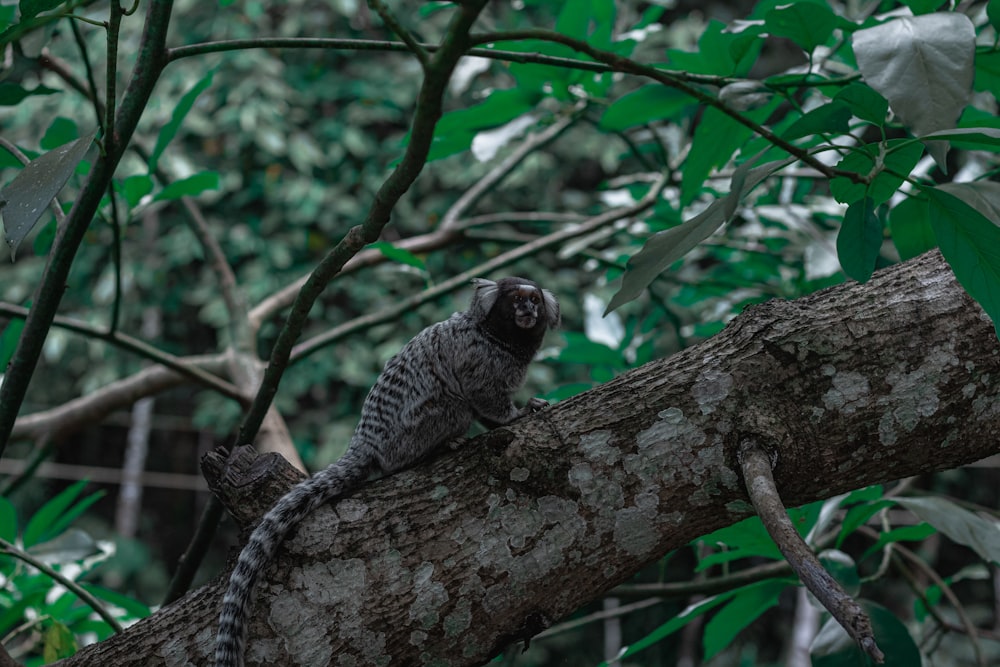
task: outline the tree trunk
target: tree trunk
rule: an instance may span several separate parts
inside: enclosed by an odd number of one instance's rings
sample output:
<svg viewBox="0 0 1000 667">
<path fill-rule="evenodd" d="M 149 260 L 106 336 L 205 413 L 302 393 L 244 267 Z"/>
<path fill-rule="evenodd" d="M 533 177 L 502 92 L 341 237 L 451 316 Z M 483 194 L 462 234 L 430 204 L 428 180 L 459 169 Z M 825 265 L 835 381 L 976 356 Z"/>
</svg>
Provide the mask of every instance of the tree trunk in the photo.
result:
<svg viewBox="0 0 1000 667">
<path fill-rule="evenodd" d="M 484 434 L 458 452 L 441 455 L 419 467 L 373 483 L 308 519 L 285 545 L 258 588 L 249 629 L 247 665 L 482 665 L 514 640 L 527 639 L 673 549 L 751 514 L 735 455 L 741 439 L 751 436 L 768 447 L 776 463 L 775 476 L 786 504 L 797 505 L 872 484 L 966 464 L 996 452 L 1000 420 L 1000 346 L 990 321 L 957 283 L 937 252 L 878 273 L 866 284 L 848 283 L 793 302 L 773 301 L 747 310 L 718 336 L 670 357 L 651 363 L 513 425 Z M 65 664 L 156 665 L 209 662 L 224 579 L 220 578 L 104 643 L 82 651 Z M 291 483 L 295 473 L 269 474 L 278 457 L 268 457 L 212 482 L 244 521 L 251 521 Z M 218 461 L 209 461 L 210 478 L 222 472 Z"/>
</svg>

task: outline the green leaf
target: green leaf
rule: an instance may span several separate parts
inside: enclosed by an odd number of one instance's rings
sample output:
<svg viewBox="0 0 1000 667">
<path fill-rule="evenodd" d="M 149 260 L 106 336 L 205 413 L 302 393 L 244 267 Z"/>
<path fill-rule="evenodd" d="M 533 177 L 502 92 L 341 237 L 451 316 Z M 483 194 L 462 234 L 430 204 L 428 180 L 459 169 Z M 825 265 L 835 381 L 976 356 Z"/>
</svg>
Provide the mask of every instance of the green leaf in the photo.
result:
<svg viewBox="0 0 1000 667">
<path fill-rule="evenodd" d="M 784 558 L 757 516 L 753 516 L 704 536 L 696 541 L 709 546 L 725 545 L 725 548 L 701 557 L 696 568 L 699 572 L 718 564 L 726 563 L 745 558 L 763 558 L 778 560 Z"/>
<path fill-rule="evenodd" d="M 838 134 L 846 134 L 849 130 L 849 122 L 853 112 L 844 102 L 834 101 L 811 110 L 798 119 L 781 134 L 784 139 L 790 140 L 810 135 L 831 133 Z"/>
<path fill-rule="evenodd" d="M 141 602 L 113 590 L 100 586 L 91 583 L 81 582 L 81 587 L 99 599 L 110 603 L 125 610 L 127 614 L 135 618 L 144 618 L 150 615 L 151 611 L 149 607 Z"/>
<path fill-rule="evenodd" d="M 77 125 L 73 120 L 61 117 L 57 117 L 52 123 L 41 140 L 39 145 L 44 150 L 50 150 L 64 144 L 79 138 L 79 131 Z"/>
<path fill-rule="evenodd" d="M 789 585 L 788 581 L 772 579 L 760 582 L 761 585 L 747 586 L 737 590 L 737 594 L 709 620 L 705 627 L 703 638 L 704 655 L 703 659 L 707 661 L 729 646 L 738 633 L 749 625 L 766 611 L 777 604 L 779 596 Z"/>
<path fill-rule="evenodd" d="M 929 524 L 925 523 L 915 525 L 899 527 L 887 531 L 880 534 L 878 540 L 866 550 L 861 559 L 867 558 L 870 555 L 878 552 L 888 544 L 899 542 L 918 542 L 926 539 L 937 532 L 935 528 Z"/>
<path fill-rule="evenodd" d="M 889 215 L 891 238 L 903 261 L 919 255 L 938 246 L 931 224 L 927 197 L 911 196 L 898 204 L 891 210 Z"/>
<path fill-rule="evenodd" d="M 30 90 L 24 88 L 15 83 L 0 83 L 0 106 L 15 106 L 28 96 L 39 95 L 47 95 L 61 92 L 60 90 L 48 88 L 40 85 Z"/>
<path fill-rule="evenodd" d="M 696 198 L 712 170 L 727 163 L 743 143 L 751 136 L 752 131 L 717 109 L 710 108 L 705 110 L 694 134 L 689 152 L 683 168 L 681 206 L 687 206 Z"/>
<path fill-rule="evenodd" d="M 127 178 L 119 185 L 119 190 L 125 199 L 129 207 L 133 208 L 138 205 L 142 198 L 152 192 L 153 188 L 153 182 L 149 175 L 143 174 L 139 174 Z"/>
<path fill-rule="evenodd" d="M 674 119 L 686 110 L 696 105 L 696 100 L 681 91 L 659 84 L 648 84 L 614 101 L 606 110 L 600 119 L 599 128 L 609 131 L 618 131 L 645 124 L 652 121 Z"/>
<path fill-rule="evenodd" d="M 632 656 L 658 643 L 678 630 L 694 619 L 725 602 L 744 589 L 738 589 L 701 600 L 689 606 L 680 613 L 644 637 L 629 645 L 617 658 L 621 659 Z M 770 583 L 766 581 L 756 583 L 744 588 Z M 600 667 L 608 667 L 608 662 L 602 662 Z"/>
<path fill-rule="evenodd" d="M 985 561 L 1000 565 L 1000 524 L 970 511 L 944 498 L 930 497 L 903 497 L 894 499 L 896 503 L 906 508 L 931 525 L 955 542 L 968 547 L 974 551 Z"/>
<path fill-rule="evenodd" d="M 977 91 L 989 91 L 996 95 L 1000 94 L 1000 52 L 994 51 L 982 52 L 976 54 L 975 66 L 974 89 Z"/>
<path fill-rule="evenodd" d="M 849 507 L 842 521 L 835 546 L 839 549 L 846 538 L 882 509 L 892 506 L 892 502 L 882 499 L 883 491 L 881 485 L 875 485 L 849 494 L 841 503 L 841 507 L 847 507 L 853 502 L 861 501 L 860 503 Z"/>
<path fill-rule="evenodd" d="M 19 5 L 19 9 L 23 20 L 32 18 L 43 12 L 50 11 L 64 4 L 65 0 L 20 0 Z"/>
<path fill-rule="evenodd" d="M 701 242 L 710 236 L 720 227 L 734 216 L 741 199 L 755 187 L 775 172 L 790 163 L 793 158 L 768 163 L 751 169 L 754 160 L 749 160 L 734 171 L 730 193 L 712 202 L 704 211 L 678 226 L 655 234 L 647 240 L 642 249 L 629 259 L 620 290 L 612 297 L 605 314 L 634 299 L 663 271 Z"/>
<path fill-rule="evenodd" d="M 825 44 L 837 25 L 837 18 L 827 5 L 811 2 L 796 2 L 776 7 L 767 12 L 765 19 L 766 30 L 773 36 L 788 38 L 803 48 L 807 53 L 811 53 L 816 47 Z"/>
<path fill-rule="evenodd" d="M 12 358 L 24 327 L 24 319 L 18 318 L 11 318 L 0 336 L 0 368 L 6 368 Z"/>
<path fill-rule="evenodd" d="M 956 196 L 984 216 L 995 225 L 1000 225 L 1000 183 L 989 181 L 977 181 L 962 183 L 947 183 L 937 186 L 938 189 Z"/>
<path fill-rule="evenodd" d="M 65 489 L 56 496 L 44 504 L 28 521 L 22 538 L 25 548 L 52 538 L 59 534 L 62 529 L 54 530 L 55 527 L 65 527 L 61 522 L 62 518 L 76 500 L 83 488 L 87 484 L 87 480 L 80 480 Z"/>
<path fill-rule="evenodd" d="M 0 538 L 10 543 L 15 543 L 17 534 L 17 513 L 12 503 L 4 497 L 0 497 Z"/>
<path fill-rule="evenodd" d="M 726 32 L 728 25 L 712 18 L 706 27 L 698 41 L 698 48 L 691 52 L 674 49 L 667 50 L 668 60 L 666 64 L 670 69 L 691 73 L 741 77 L 748 73 L 755 60 L 763 41 L 754 37 Z"/>
<path fill-rule="evenodd" d="M 61 622 L 50 618 L 43 633 L 43 658 L 46 664 L 71 656 L 76 653 L 77 647 L 75 637 L 68 627 Z"/>
<path fill-rule="evenodd" d="M 986 7 L 986 11 L 989 22 L 995 31 L 1000 31 L 1000 0 L 989 0 Z"/>
<path fill-rule="evenodd" d="M 155 195 L 154 201 L 173 200 L 186 196 L 195 196 L 207 190 L 218 190 L 220 184 L 219 173 L 212 171 L 205 171 L 172 183 Z"/>
<path fill-rule="evenodd" d="M 423 271 L 427 270 L 426 263 L 409 251 L 392 245 L 391 243 L 382 241 L 371 244 L 370 247 L 378 250 L 387 258 L 393 261 L 413 267 Z"/>
<path fill-rule="evenodd" d="M 881 650 L 885 655 L 884 667 L 914 667 L 922 664 L 921 654 L 905 626 L 892 612 L 881 606 L 868 600 L 860 600 L 860 604 L 871 619 L 873 633 Z M 857 667 L 871 663 L 835 619 L 829 618 L 813 641 L 810 650 L 812 661 L 812 667 Z"/>
<path fill-rule="evenodd" d="M 990 127 L 965 127 L 961 128 L 956 128 L 934 132 L 920 137 L 921 141 L 942 140 L 972 141 L 985 144 L 992 146 L 1000 146 L 1000 128 Z"/>
<path fill-rule="evenodd" d="M 853 46 L 857 61 L 866 83 L 886 98 L 898 118 L 918 136 L 953 127 L 971 97 L 975 57 L 975 29 L 969 17 L 957 12 L 948 12 L 909 17 L 898 17 L 879 25 L 853 33 Z M 933 144 L 927 147 L 939 165 L 944 169 L 947 147 L 943 144 Z"/>
<path fill-rule="evenodd" d="M 176 135 L 184 120 L 199 95 L 211 85 L 216 69 L 212 69 L 187 92 L 182 97 L 173 111 L 170 120 L 161 128 L 154 148 L 149 158 L 148 167 L 150 172 L 155 171 L 163 152 Z"/>
<path fill-rule="evenodd" d="M 433 141 L 428 161 L 440 159 L 469 149 L 476 134 L 483 130 L 500 126 L 513 120 L 533 109 L 538 96 L 517 88 L 495 91 L 485 100 L 479 104 L 444 114 L 435 127 Z M 408 135 L 404 143 L 410 139 Z"/>
<path fill-rule="evenodd" d="M 843 89 L 834 97 L 834 101 L 846 104 L 854 115 L 863 120 L 880 127 L 884 126 L 888 110 L 888 102 L 884 97 L 867 85 L 855 81 Z"/>
<path fill-rule="evenodd" d="M 96 129 L 86 136 L 47 152 L 30 161 L 4 189 L 0 190 L 0 202 L 4 202 L 0 212 L 3 218 L 5 236 L 13 259 L 18 247 L 40 218 L 53 198 L 57 195 L 73 173 L 92 143 L 97 133 Z"/>
<path fill-rule="evenodd" d="M 980 304 L 996 325 L 1000 322 L 1000 228 L 974 208 L 955 195 L 939 188 L 927 188 L 923 191 L 929 198 L 930 221 L 942 253 L 959 281 L 969 294 Z"/>
<path fill-rule="evenodd" d="M 876 216 L 874 203 L 871 198 L 867 197 L 849 205 L 837 237 L 837 251 L 841 266 L 847 275 L 858 282 L 865 282 L 871 277 L 880 252 L 883 236 L 881 220 Z"/>
<path fill-rule="evenodd" d="M 856 183 L 845 177 L 837 177 L 830 181 L 830 192 L 838 202 L 849 204 L 867 197 L 871 197 L 876 206 L 888 201 L 895 193 L 918 162 L 923 152 L 923 147 L 919 142 L 905 139 L 895 139 L 887 142 L 884 147 L 879 143 L 871 143 L 855 149 L 838 163 L 837 168 L 865 175 L 871 174 L 877 162 L 880 166 L 875 172 L 872 182 L 867 185 L 863 183 Z"/>
<path fill-rule="evenodd" d="M 565 332 L 563 336 L 567 344 L 560 350 L 558 358 L 559 362 L 582 364 L 590 366 L 606 366 L 617 369 L 625 365 L 621 353 L 605 345 L 587 339 L 583 334 L 574 332 Z"/>
</svg>

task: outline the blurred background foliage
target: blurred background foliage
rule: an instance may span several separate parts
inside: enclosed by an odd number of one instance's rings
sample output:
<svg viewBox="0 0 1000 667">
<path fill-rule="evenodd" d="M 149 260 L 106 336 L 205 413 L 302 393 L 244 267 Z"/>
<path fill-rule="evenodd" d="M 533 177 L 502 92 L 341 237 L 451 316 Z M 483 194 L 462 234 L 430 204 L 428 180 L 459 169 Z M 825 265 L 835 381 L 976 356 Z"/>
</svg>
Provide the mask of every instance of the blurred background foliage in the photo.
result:
<svg viewBox="0 0 1000 667">
<path fill-rule="evenodd" d="M 471 228 L 444 250 L 399 257 L 334 281 L 315 305 L 304 338 L 387 306 L 522 244 L 571 224 L 558 216 L 590 216 L 639 200 L 662 171 L 669 182 L 650 212 L 521 260 L 501 273 L 531 277 L 560 296 L 564 322 L 532 368 L 525 394 L 562 399 L 714 334 L 747 305 L 773 298 L 790 299 L 845 280 L 835 246 L 844 210 L 823 178 L 791 171 L 754 191 L 733 221 L 653 282 L 640 298 L 602 318 L 626 263 L 650 234 L 679 225 L 694 193 L 703 204 L 728 191 L 730 172 L 691 193 L 682 182 L 694 130 L 706 112 L 665 96 L 655 109 L 677 109 L 668 122 L 653 114 L 644 127 L 635 120 L 651 107 L 617 104 L 642 84 L 632 77 L 469 58 L 453 79 L 428 166 L 396 207 L 383 238 L 390 243 L 434 230 L 455 203 L 532 133 L 572 117 L 568 130 L 530 154 L 465 215 L 509 213 L 501 222 Z M 223 350 L 231 337 L 217 279 L 178 202 L 181 194 L 194 195 L 251 306 L 305 274 L 361 218 L 404 147 L 422 72 L 412 56 L 398 52 L 315 49 L 255 48 L 179 59 L 164 70 L 114 182 L 123 219 L 120 330 L 138 335 L 147 309 L 159 311 L 160 331 L 151 342 L 170 353 L 188 355 Z M 114 536 L 116 483 L 93 483 L 108 492 L 73 524 L 118 546 L 89 579 L 155 606 L 191 534 L 207 493 L 197 482 L 199 456 L 232 436 L 242 414 L 237 404 L 211 391 L 187 388 L 157 395 L 147 468 L 181 475 L 193 488 L 146 487 L 138 531 L 131 540 Z M 492 2 L 480 20 L 484 30 L 553 27 L 572 32 L 576 20 L 597 47 L 626 48 L 610 40 L 628 32 L 632 59 L 657 63 L 666 51 L 690 72 L 760 79 L 807 63 L 806 53 L 787 37 L 760 39 L 741 60 L 715 44 L 735 19 L 761 20 L 778 2 L 580 2 L 575 14 L 559 1 Z M 422 327 L 464 307 L 467 291 L 442 298 L 323 348 L 288 369 L 275 402 L 309 468 L 322 468 L 343 453 L 364 396 L 386 359 Z M 6 43 L 0 79 L 0 135 L 32 157 L 86 134 L 95 126 L 94 111 L 73 84 L 86 85 L 82 52 L 90 56 L 98 90 L 103 90 L 105 31 L 63 19 Z M 266 2 L 177 0 L 169 45 L 267 37 L 388 38 L 379 18 L 358 0 Z M 149 362 L 93 339 L 53 327 L 22 413 L 50 409 L 141 370 Z M 105 216 L 94 221 L 75 261 L 60 313 L 103 327 L 116 296 L 112 227 Z M 121 467 L 130 415 L 124 412 L 48 445 L 52 461 L 97 470 Z M 774 594 L 774 607 L 738 639 L 719 637 L 723 651 L 711 664 L 777 664 L 794 603 Z M 945 543 L 933 529 L 919 547 L 928 561 L 952 575 L 978 564 L 980 573 L 955 580 L 976 619 L 995 618 L 995 595 L 978 574 L 995 572 L 965 548 Z M 45 263 L 57 223 L 49 214 L 18 252 L 17 262 L 0 266 L 0 300 L 27 306 Z M 503 657 L 504 665 L 596 664 L 605 656 L 602 636 L 584 629 L 533 643 L 528 653 Z M 997 506 L 995 469 L 953 471 L 917 482 L 919 486 L 986 508 Z M 449 18 L 448 3 L 400 2 L 393 10 L 421 41 L 435 42 Z M 22 480 L 9 496 L 21 518 L 31 517 L 70 482 L 37 475 Z M 627 641 L 647 636 L 688 603 L 681 599 L 626 616 Z M 637 582 L 688 578 L 704 547 L 698 546 L 640 573 Z M 673 634 L 628 664 L 673 664 L 692 637 Z M 142 28 L 141 10 L 122 23 L 120 72 L 128 72 Z M 886 578 L 881 599 L 897 600 L 896 615 L 912 621 L 911 596 L 899 579 Z M 271 316 L 261 327 L 257 351 L 266 358 L 284 318 Z M 979 161 L 994 167 L 993 154 L 952 151 L 955 169 Z M 0 183 L 10 183 L 22 165 L 0 149 Z M 227 549 L 221 540 L 202 570 L 203 579 L 221 570 Z M 12 442 L 4 456 L 28 460 L 40 443 Z M 86 160 L 60 197 L 68 203 L 87 172 Z M 878 267 L 900 260 L 888 238 L 877 258 Z M 74 13 L 102 20 L 102 3 L 82 3 Z M 148 176 L 151 153 L 174 188 Z M 961 647 L 946 664 L 976 664 Z M 15 25 L 14 5 L 0 5 L 0 20 Z M 983 110 L 995 112 L 995 86 L 984 93 Z M 868 12 L 892 10 L 898 3 L 880 2 Z M 854 3 L 830 3 L 839 12 L 855 11 Z M 764 118 L 776 113 L 778 101 L 758 113 Z"/>
</svg>

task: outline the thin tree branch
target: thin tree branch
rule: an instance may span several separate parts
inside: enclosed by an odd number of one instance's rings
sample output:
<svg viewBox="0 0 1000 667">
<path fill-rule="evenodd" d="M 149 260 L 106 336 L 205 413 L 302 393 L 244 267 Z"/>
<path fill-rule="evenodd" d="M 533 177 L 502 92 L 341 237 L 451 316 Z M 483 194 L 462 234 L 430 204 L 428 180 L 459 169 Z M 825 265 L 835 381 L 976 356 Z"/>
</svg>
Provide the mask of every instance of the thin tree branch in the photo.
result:
<svg viewBox="0 0 1000 667">
<path fill-rule="evenodd" d="M 455 66 L 468 47 L 468 32 L 487 0 L 471 0 L 458 7 L 440 48 L 430 62 L 418 98 L 408 145 L 400 163 L 379 189 L 363 223 L 350 229 L 341 241 L 322 260 L 300 290 L 274 345 L 260 388 L 240 428 L 237 445 L 251 442 L 258 431 L 272 402 L 296 340 L 301 334 L 311 308 L 326 285 L 362 247 L 377 240 L 396 203 L 413 183 L 425 164 L 429 152 L 435 126 L 442 113 L 443 96 Z"/>
<path fill-rule="evenodd" d="M 650 207 L 656 202 L 666 182 L 664 178 L 651 188 L 649 193 L 633 206 L 615 209 L 594 217 L 588 221 L 539 238 L 495 257 L 473 268 L 399 302 L 391 307 L 359 317 L 335 327 L 296 346 L 291 353 L 291 363 L 296 362 L 316 351 L 352 333 L 395 319 L 402 313 L 466 285 L 472 278 L 479 277 L 578 236 L 583 235 L 617 220 L 636 215 Z"/>
<path fill-rule="evenodd" d="M 473 36 L 473 43 L 479 44 L 530 39 L 542 40 L 562 44 L 608 65 L 614 71 L 646 77 L 683 92 L 703 104 L 715 108 L 804 163 L 811 166 L 830 178 L 842 176 L 859 183 L 867 182 L 863 177 L 856 173 L 828 166 L 819 161 L 807 151 L 778 136 L 765 127 L 746 117 L 723 102 L 716 96 L 708 93 L 691 84 L 692 80 L 684 73 L 662 70 L 632 60 L 616 54 L 595 48 L 584 41 L 572 38 L 553 31 L 541 29 L 528 29 L 515 31 L 482 34 Z"/>
<path fill-rule="evenodd" d="M 581 102 L 574 108 L 573 112 L 565 115 L 540 133 L 530 135 L 509 155 L 502 160 L 462 195 L 448 210 L 442 218 L 440 225 L 440 229 L 451 229 L 457 226 L 459 219 L 489 190 L 494 187 L 523 161 L 528 155 L 557 138 L 577 120 L 584 106 Z"/>
<path fill-rule="evenodd" d="M 141 340 L 117 331 L 106 331 L 84 322 L 63 316 L 55 316 L 53 320 L 53 326 L 65 329 L 107 342 L 115 346 L 161 365 L 207 388 L 212 389 L 227 397 L 245 404 L 248 400 L 237 387 L 191 363 L 189 361 L 160 350 Z M 0 301 L 0 314 L 25 320 L 32 312 L 26 308 Z"/>
<path fill-rule="evenodd" d="M 8 542 L 0 537 L 0 550 L 7 554 L 24 562 L 37 569 L 69 590 L 95 611 L 116 633 L 122 632 L 123 628 L 117 620 L 111 616 L 101 603 L 92 595 L 77 583 L 67 578 L 46 564 Z"/>
<path fill-rule="evenodd" d="M 752 440 L 747 440 L 740 444 L 739 459 L 746 490 L 755 509 L 770 536 L 805 585 L 817 598 L 859 646 L 863 652 L 878 664 L 884 663 L 884 655 L 875 642 L 869 617 L 857 602 L 847 594 L 839 584 L 823 567 L 811 549 L 795 529 L 779 496 L 772 474 L 772 465 L 766 453 Z"/>
<path fill-rule="evenodd" d="M 402 40 L 416 57 L 425 71 L 429 65 L 430 59 L 428 52 L 414 37 L 396 18 L 390 9 L 380 0 L 368 0 L 368 6 L 374 9 L 389 29 Z"/>
<path fill-rule="evenodd" d="M 60 225 L 40 284 L 35 294 L 34 302 L 0 389 L 0 454 L 6 446 L 41 352 L 48 331 L 51 326 L 63 294 L 74 257 L 97 210 L 127 144 L 133 133 L 166 60 L 165 42 L 173 0 L 151 0 L 131 79 L 116 116 L 113 133 L 105 137 L 107 150 L 103 151 L 93 165 L 88 178 L 64 223 Z"/>
</svg>

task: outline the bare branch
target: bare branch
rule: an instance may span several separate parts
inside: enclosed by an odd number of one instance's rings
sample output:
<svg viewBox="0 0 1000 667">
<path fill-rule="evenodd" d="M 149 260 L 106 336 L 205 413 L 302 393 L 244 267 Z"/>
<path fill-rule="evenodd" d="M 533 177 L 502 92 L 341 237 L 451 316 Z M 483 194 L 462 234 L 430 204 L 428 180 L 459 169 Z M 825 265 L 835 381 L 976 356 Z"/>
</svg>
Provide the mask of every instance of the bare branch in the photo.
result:
<svg viewBox="0 0 1000 667">
<path fill-rule="evenodd" d="M 884 655 L 875 642 L 870 619 L 861 607 L 825 569 L 794 527 L 780 498 L 771 471 L 772 465 L 766 453 L 752 440 L 747 440 L 739 447 L 740 463 L 747 492 L 756 511 L 767 531 L 800 579 L 870 658 L 878 664 L 884 663 Z"/>
</svg>

